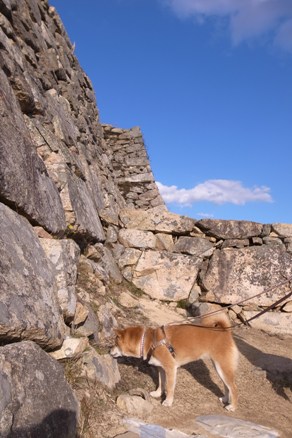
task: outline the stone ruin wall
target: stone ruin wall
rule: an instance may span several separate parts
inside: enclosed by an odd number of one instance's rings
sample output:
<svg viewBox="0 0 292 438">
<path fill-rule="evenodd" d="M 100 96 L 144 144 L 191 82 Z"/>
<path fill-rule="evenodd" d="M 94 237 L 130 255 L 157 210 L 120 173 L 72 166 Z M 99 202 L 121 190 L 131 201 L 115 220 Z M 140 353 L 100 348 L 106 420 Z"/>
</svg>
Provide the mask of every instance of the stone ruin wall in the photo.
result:
<svg viewBox="0 0 292 438">
<path fill-rule="evenodd" d="M 148 305 L 161 307 L 162 303 L 172 309 L 183 300 L 191 312 L 206 301 L 223 305 L 232 303 L 278 284 L 292 275 L 292 224 L 262 225 L 244 221 L 198 221 L 168 212 L 157 190 L 139 127 L 126 130 L 100 124 L 94 93 L 90 80 L 80 67 L 59 16 L 46 0 L 0 0 L 0 312 L 0 388 L 3 395 L 0 406 L 0 435 L 22 436 L 32 427 L 42 437 L 47 430 L 58 430 L 60 437 L 75 436 L 79 406 L 73 391 L 65 381 L 63 368 L 54 360 L 77 356 L 81 358 L 83 374 L 89 379 L 97 379 L 112 389 L 119 379 L 117 365 L 109 356 L 97 352 L 91 343 L 103 346 L 111 337 L 119 315 L 127 312 L 127 304 L 119 308 L 121 296 L 130 296 L 132 288 L 141 295 L 137 305 L 146 308 L 144 318 L 155 324 L 165 322 L 152 316 Z M 267 325 L 274 331 L 285 332 L 291 328 L 291 298 L 274 312 L 269 312 Z M 235 318 L 266 308 L 290 288 L 286 286 L 235 310 Z M 66 416 L 66 428 L 60 420 L 60 413 Z M 116 299 L 112 298 L 113 291 L 118 291 Z"/>
<path fill-rule="evenodd" d="M 116 183 L 128 206 L 133 208 L 144 209 L 165 205 L 154 179 L 141 131 L 138 126 L 128 130 L 117 128 L 107 124 L 103 124 L 104 138 L 108 147 L 107 153 L 110 158 L 114 172 Z"/>
</svg>

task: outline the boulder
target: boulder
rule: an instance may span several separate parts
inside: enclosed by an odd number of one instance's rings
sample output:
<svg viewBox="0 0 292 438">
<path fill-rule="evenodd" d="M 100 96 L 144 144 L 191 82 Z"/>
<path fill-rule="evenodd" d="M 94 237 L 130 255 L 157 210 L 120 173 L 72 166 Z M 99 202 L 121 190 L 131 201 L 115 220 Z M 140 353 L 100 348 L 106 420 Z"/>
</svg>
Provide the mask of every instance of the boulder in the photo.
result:
<svg viewBox="0 0 292 438">
<path fill-rule="evenodd" d="M 56 348 L 62 344 L 65 328 L 60 308 L 57 299 L 57 291 L 55 278 L 56 274 L 54 267 L 47 258 L 37 236 L 28 221 L 4 205 L 0 203 L 0 316 L 0 337 L 3 342 L 22 339 L 35 341 L 44 348 L 51 349 Z"/>
<path fill-rule="evenodd" d="M 145 251 L 141 256 L 136 266 L 133 271 L 132 281 L 135 285 L 152 298 L 170 301 L 177 301 L 187 298 L 196 279 L 202 259 L 186 255 L 155 251 Z"/>
<path fill-rule="evenodd" d="M 75 438 L 77 430 L 77 422 L 79 410 L 77 401 L 64 376 L 63 367 L 34 343 L 29 341 L 25 341 L 0 348 L 0 436 L 4 438 L 33 437 L 44 437 Z"/>
<path fill-rule="evenodd" d="M 150 415 L 154 407 L 150 402 L 139 396 L 126 394 L 122 394 L 118 396 L 116 403 L 118 407 L 127 414 L 131 416 L 138 417 L 146 417 Z"/>
<path fill-rule="evenodd" d="M 85 376 L 90 380 L 94 382 L 100 382 L 109 388 L 113 389 L 120 379 L 120 375 L 117 361 L 112 357 L 108 354 L 102 355 L 96 351 L 91 346 L 82 356 L 82 370 L 81 374 Z"/>
<path fill-rule="evenodd" d="M 249 300 L 246 304 L 254 304 L 262 306 L 268 306 L 274 303 L 282 296 L 289 291 L 289 285 L 280 286 L 286 279 L 292 276 L 292 254 L 286 252 L 284 246 L 273 245 L 263 245 L 239 249 L 229 248 L 221 250 L 216 250 L 211 259 L 207 271 L 202 279 L 202 283 L 205 289 L 211 293 L 215 301 L 219 303 L 236 303 L 265 291 L 262 295 Z"/>
</svg>

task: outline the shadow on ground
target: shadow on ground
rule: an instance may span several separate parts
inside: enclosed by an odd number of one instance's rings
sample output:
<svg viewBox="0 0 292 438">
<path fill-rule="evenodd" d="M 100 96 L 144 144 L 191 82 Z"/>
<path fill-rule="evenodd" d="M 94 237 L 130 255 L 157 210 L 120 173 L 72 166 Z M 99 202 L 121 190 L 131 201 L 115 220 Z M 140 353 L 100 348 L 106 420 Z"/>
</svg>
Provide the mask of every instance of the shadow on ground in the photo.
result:
<svg viewBox="0 0 292 438">
<path fill-rule="evenodd" d="M 273 388 L 276 393 L 292 403 L 292 399 L 289 398 L 285 391 L 286 388 L 292 391 L 292 360 L 289 358 L 274 354 L 266 353 L 255 347 L 247 342 L 239 336 L 234 336 L 239 350 L 254 367 L 259 368 L 266 371 L 266 377 L 271 383 Z M 292 348 L 292 344 L 290 348 L 287 344 L 287 350 Z"/>
</svg>

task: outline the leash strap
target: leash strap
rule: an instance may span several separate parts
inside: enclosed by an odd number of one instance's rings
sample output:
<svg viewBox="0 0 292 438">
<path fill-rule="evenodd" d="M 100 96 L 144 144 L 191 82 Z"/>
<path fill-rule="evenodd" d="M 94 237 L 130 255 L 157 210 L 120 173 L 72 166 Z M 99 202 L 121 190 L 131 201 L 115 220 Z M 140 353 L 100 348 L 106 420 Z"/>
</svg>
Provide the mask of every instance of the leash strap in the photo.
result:
<svg viewBox="0 0 292 438">
<path fill-rule="evenodd" d="M 141 338 L 140 347 L 140 357 L 144 358 L 143 357 L 144 347 L 145 337 L 146 331 L 144 328 L 143 333 Z"/>
</svg>

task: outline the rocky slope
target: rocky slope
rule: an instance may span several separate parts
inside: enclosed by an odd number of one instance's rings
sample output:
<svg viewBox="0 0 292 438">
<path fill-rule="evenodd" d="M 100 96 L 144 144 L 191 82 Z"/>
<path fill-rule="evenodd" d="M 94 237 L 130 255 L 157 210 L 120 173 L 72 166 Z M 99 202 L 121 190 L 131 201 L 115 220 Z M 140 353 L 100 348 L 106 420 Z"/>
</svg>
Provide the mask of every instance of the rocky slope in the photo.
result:
<svg viewBox="0 0 292 438">
<path fill-rule="evenodd" d="M 0 436 L 33 436 L 73 437 L 84 426 L 86 406 L 92 404 L 92 392 L 77 385 L 79 381 L 100 382 L 106 390 L 98 392 L 98 401 L 107 400 L 106 391 L 113 391 L 120 379 L 119 367 L 106 352 L 116 324 L 137 322 L 160 324 L 182 319 L 202 311 L 206 301 L 225 306 L 246 300 L 230 309 L 230 316 L 237 323 L 268 307 L 291 290 L 288 280 L 292 275 L 292 224 L 261 224 L 243 221 L 195 220 L 170 213 L 164 204 L 154 180 L 140 128 L 124 129 L 100 124 L 94 93 L 89 79 L 80 67 L 59 16 L 46 0 L 0 0 L 0 336 Z M 275 309 L 253 321 L 254 326 L 280 334 L 292 334 L 291 296 Z M 252 296 L 267 291 L 256 299 Z"/>
</svg>

